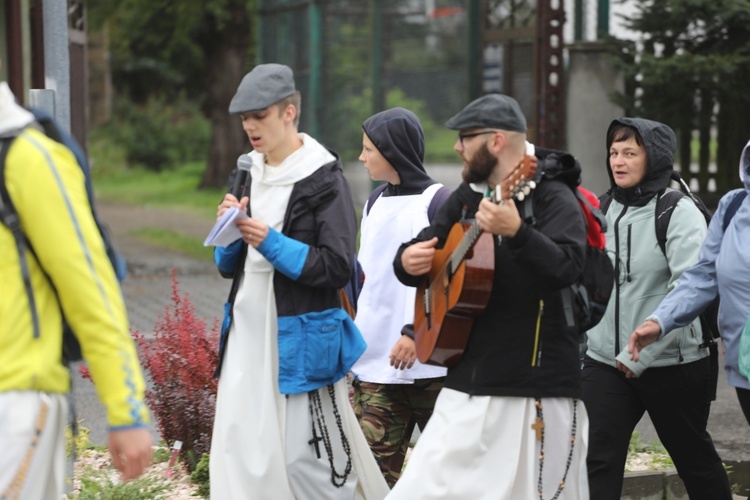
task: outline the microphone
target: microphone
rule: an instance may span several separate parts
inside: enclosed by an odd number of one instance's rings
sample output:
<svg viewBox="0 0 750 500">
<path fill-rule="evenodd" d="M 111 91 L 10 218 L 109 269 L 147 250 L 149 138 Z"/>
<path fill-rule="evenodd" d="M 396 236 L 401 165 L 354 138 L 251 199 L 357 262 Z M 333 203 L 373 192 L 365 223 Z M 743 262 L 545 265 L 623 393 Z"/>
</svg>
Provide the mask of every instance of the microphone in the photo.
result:
<svg viewBox="0 0 750 500">
<path fill-rule="evenodd" d="M 237 169 L 231 193 L 239 200 L 241 199 L 245 186 L 246 180 L 253 163 L 252 159 L 247 154 L 243 154 L 238 157 L 237 164 Z"/>
</svg>

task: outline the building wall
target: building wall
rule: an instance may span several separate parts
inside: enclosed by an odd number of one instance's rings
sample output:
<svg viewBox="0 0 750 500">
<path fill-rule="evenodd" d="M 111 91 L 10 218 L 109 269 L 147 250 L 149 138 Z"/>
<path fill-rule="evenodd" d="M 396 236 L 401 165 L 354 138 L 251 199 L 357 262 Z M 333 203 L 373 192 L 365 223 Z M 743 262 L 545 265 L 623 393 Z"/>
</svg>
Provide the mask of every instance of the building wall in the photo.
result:
<svg viewBox="0 0 750 500">
<path fill-rule="evenodd" d="M 567 146 L 569 151 L 579 159 L 583 173 L 583 185 L 599 195 L 605 192 L 609 187 L 609 179 L 606 169 L 606 132 L 611 120 L 623 116 L 623 109 L 611 101 L 611 94 L 623 91 L 623 79 L 613 66 L 613 62 L 604 42 L 582 42 L 568 46 L 569 60 L 566 107 Z"/>
</svg>

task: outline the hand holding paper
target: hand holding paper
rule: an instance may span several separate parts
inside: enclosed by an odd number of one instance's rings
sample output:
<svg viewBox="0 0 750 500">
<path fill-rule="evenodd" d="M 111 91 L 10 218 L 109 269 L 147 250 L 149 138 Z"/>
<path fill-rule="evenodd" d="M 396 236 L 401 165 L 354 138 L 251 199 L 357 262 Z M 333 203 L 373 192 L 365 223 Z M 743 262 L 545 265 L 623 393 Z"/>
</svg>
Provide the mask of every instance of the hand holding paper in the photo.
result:
<svg viewBox="0 0 750 500">
<path fill-rule="evenodd" d="M 245 210 L 236 206 L 228 209 L 224 213 L 217 221 L 204 242 L 204 246 L 214 246 L 225 247 L 237 240 L 243 237 L 236 225 L 235 221 L 249 218 Z"/>
</svg>

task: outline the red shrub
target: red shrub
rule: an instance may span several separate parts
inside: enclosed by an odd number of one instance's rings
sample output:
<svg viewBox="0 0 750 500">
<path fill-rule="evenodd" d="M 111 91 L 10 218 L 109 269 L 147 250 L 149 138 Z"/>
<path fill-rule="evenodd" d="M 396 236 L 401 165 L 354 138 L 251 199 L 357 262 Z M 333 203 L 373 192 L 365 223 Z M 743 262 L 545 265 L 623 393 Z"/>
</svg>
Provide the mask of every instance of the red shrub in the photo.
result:
<svg viewBox="0 0 750 500">
<path fill-rule="evenodd" d="M 204 452 L 209 453 L 214 418 L 218 380 L 213 377 L 218 357 L 219 320 L 215 319 L 211 331 L 207 331 L 206 322 L 195 315 L 195 309 L 187 293 L 180 297 L 175 269 L 172 275 L 172 304 L 165 306 L 164 314 L 155 323 L 153 339 L 137 332 L 133 332 L 138 348 L 140 362 L 147 371 L 150 383 L 146 393 L 146 399 L 163 439 L 171 446 L 176 439 L 183 442 L 181 457 L 191 472 Z"/>
</svg>

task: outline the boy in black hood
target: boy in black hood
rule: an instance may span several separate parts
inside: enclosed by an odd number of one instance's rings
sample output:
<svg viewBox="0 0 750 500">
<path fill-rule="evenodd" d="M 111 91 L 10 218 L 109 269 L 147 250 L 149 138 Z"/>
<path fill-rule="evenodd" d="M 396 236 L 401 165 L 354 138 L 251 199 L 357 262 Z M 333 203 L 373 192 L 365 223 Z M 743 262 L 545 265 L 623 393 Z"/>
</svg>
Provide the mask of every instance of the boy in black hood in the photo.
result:
<svg viewBox="0 0 750 500">
<path fill-rule="evenodd" d="M 361 426 L 386 480 L 392 487 L 400 475 L 408 445 L 415 425 L 423 429 L 430 416 L 445 375 L 445 368 L 420 364 L 416 359 L 414 339 L 401 333 L 404 324 L 413 322 L 415 290 L 398 282 L 394 274 L 389 257 L 394 254 L 402 242 L 412 239 L 421 229 L 429 224 L 429 211 L 440 205 L 450 192 L 427 174 L 423 165 L 425 145 L 421 123 L 415 114 L 403 108 L 393 108 L 370 117 L 363 124 L 363 150 L 359 158 L 374 181 L 388 181 L 377 189 L 366 203 L 361 228 L 361 243 L 358 257 L 366 277 L 358 302 L 356 323 L 369 347 L 351 369 L 357 378 L 354 383 L 354 407 Z"/>
</svg>

